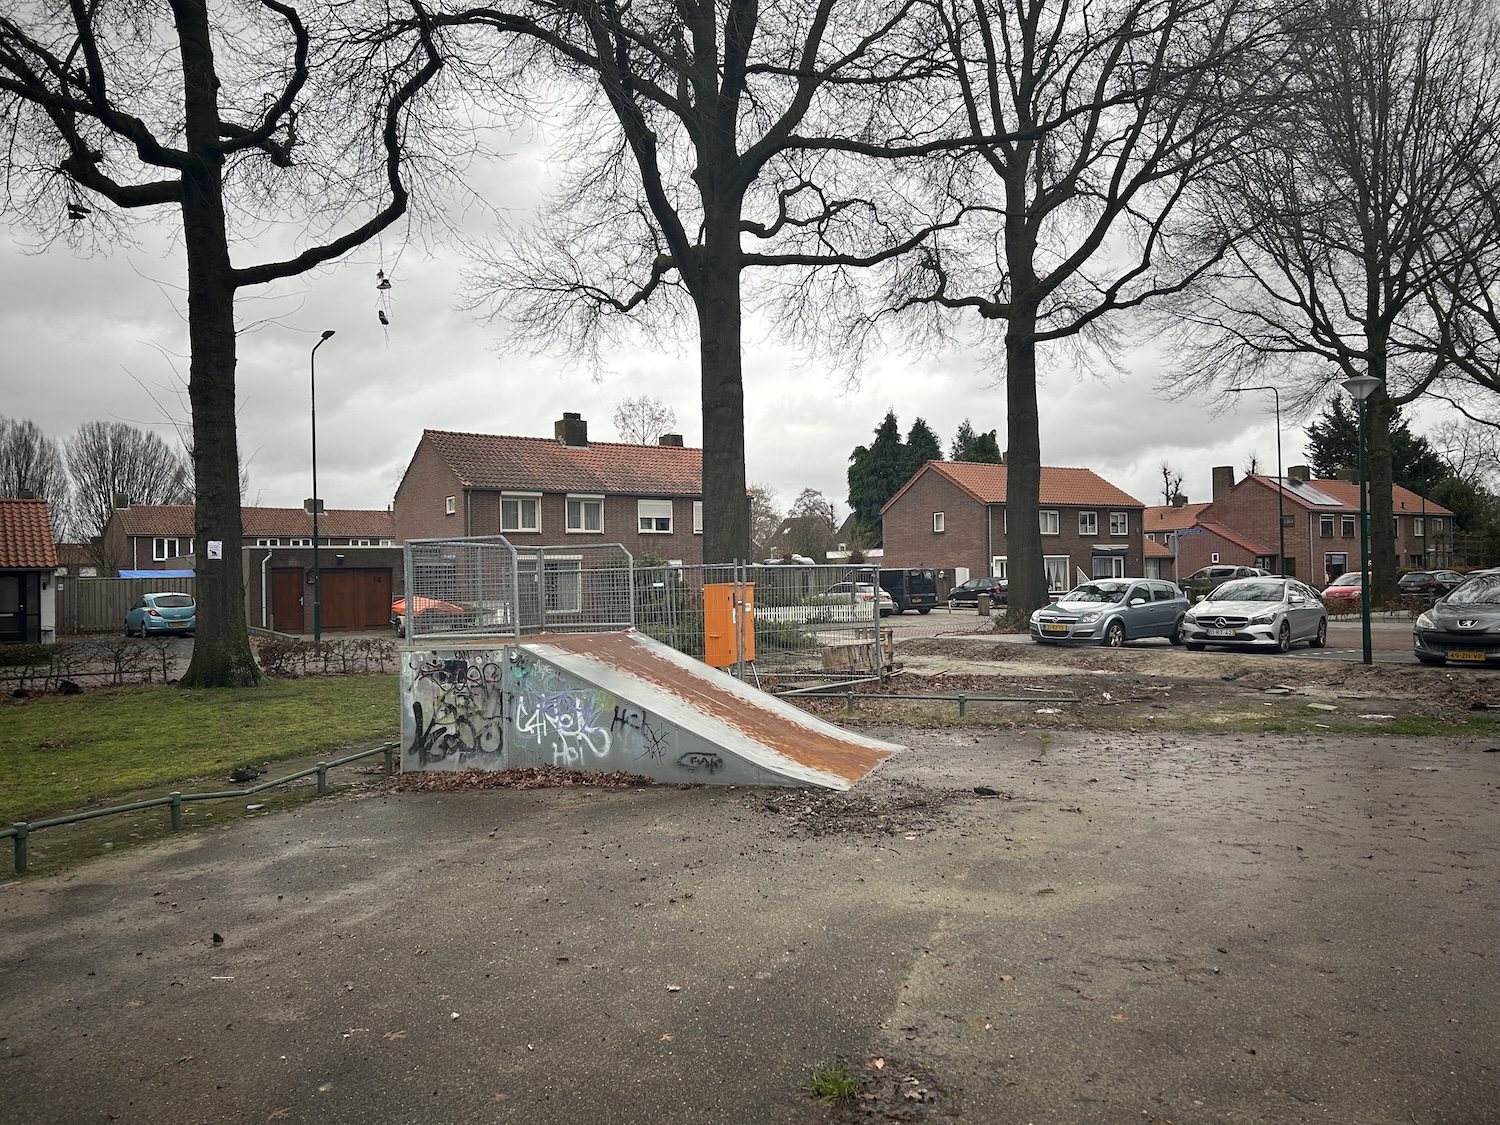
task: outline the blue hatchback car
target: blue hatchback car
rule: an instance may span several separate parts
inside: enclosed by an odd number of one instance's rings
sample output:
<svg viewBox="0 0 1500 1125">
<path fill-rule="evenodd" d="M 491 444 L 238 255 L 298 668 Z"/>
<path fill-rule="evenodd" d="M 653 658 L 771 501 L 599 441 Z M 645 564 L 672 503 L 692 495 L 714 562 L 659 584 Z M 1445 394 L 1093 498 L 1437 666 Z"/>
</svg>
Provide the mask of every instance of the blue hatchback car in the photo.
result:
<svg viewBox="0 0 1500 1125">
<path fill-rule="evenodd" d="M 125 636 L 173 633 L 196 634 L 196 604 L 193 595 L 179 592 L 158 592 L 144 595 L 127 613 L 125 623 Z"/>
</svg>

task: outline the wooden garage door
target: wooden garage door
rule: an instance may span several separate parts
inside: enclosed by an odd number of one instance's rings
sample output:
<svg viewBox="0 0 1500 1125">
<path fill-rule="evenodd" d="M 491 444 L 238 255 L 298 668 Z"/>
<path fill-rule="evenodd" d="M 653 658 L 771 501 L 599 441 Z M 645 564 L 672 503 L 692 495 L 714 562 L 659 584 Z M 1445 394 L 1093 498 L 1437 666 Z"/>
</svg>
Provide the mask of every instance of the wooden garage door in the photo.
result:
<svg viewBox="0 0 1500 1125">
<path fill-rule="evenodd" d="M 390 626 L 391 584 L 391 569 L 360 569 L 339 568 L 320 570 L 321 599 L 321 625 L 324 630 L 348 629 L 353 630 L 385 629 Z"/>
<path fill-rule="evenodd" d="M 283 633 L 298 634 L 304 632 L 304 570 L 300 567 L 278 567 L 271 570 L 271 627 Z M 306 597 L 310 600 L 310 588 Z"/>
</svg>

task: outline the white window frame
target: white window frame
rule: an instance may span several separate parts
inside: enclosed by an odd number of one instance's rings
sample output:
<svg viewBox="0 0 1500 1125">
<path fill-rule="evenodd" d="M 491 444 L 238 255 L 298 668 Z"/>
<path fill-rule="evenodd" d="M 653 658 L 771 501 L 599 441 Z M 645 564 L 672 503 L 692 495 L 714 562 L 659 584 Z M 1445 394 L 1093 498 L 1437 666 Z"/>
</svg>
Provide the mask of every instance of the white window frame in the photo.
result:
<svg viewBox="0 0 1500 1125">
<path fill-rule="evenodd" d="M 604 496 L 596 494 L 568 494 L 565 499 L 565 531 L 570 534 L 602 534 L 604 530 Z M 597 509 L 597 527 L 592 528 L 588 527 L 588 510 L 591 506 Z M 574 508 L 576 504 L 578 512 L 578 522 L 574 523 Z"/>
<path fill-rule="evenodd" d="M 1443 521 L 1442 517 L 1431 517 L 1431 530 L 1434 535 L 1442 533 L 1443 528 Z"/>
<path fill-rule="evenodd" d="M 1335 533 L 1334 516 L 1331 514 L 1321 514 L 1319 517 L 1319 536 L 1322 538 L 1333 538 Z"/>
<path fill-rule="evenodd" d="M 1125 556 L 1114 554 L 1105 555 L 1101 554 L 1093 556 L 1091 560 L 1091 577 L 1095 579 L 1110 578 L 1125 578 Z M 1108 574 L 1098 573 L 1101 568 L 1101 564 L 1107 564 Z"/>
<path fill-rule="evenodd" d="M 1058 509 L 1040 509 L 1038 513 L 1039 519 L 1039 530 L 1041 535 L 1050 535 L 1055 536 L 1060 535 L 1060 519 Z"/>
<path fill-rule="evenodd" d="M 378 544 L 382 547 L 391 547 L 395 545 L 393 538 L 381 538 Z"/>
<path fill-rule="evenodd" d="M 1341 515 L 1340 534 L 1340 538 L 1354 538 L 1358 533 L 1356 519 L 1355 515 Z"/>
<path fill-rule="evenodd" d="M 261 537 L 256 539 L 255 543 L 256 547 L 277 547 L 281 546 L 281 539 L 274 537 Z"/>
<path fill-rule="evenodd" d="M 703 534 L 703 501 L 693 501 L 693 533 L 698 536 Z"/>
<path fill-rule="evenodd" d="M 359 538 L 359 539 L 351 541 L 351 546 L 368 547 L 373 545 L 371 539 L 367 538 Z"/>
<path fill-rule="evenodd" d="M 673 501 L 669 499 L 643 499 L 638 499 L 638 532 L 644 535 L 665 534 L 670 535 L 673 531 Z"/>
<path fill-rule="evenodd" d="M 945 513 L 941 511 L 933 512 L 933 533 L 938 534 L 945 533 Z"/>
<path fill-rule="evenodd" d="M 1412 536 L 1415 538 L 1425 538 L 1425 517 L 1412 517 Z"/>
<path fill-rule="evenodd" d="M 1008 580 L 1008 556 L 993 556 L 991 560 L 991 570 L 989 576 L 994 578 Z"/>
<path fill-rule="evenodd" d="M 1078 534 L 1082 537 L 1098 537 L 1098 516 L 1097 511 L 1080 511 L 1078 513 Z"/>
<path fill-rule="evenodd" d="M 1110 528 L 1109 535 L 1114 536 L 1127 536 L 1129 532 L 1129 512 L 1112 512 L 1110 514 Z"/>
<path fill-rule="evenodd" d="M 312 540 L 309 536 L 308 538 L 295 538 L 287 540 L 287 546 L 292 547 L 308 547 L 312 546 Z"/>
<path fill-rule="evenodd" d="M 445 515 L 455 515 L 457 507 L 457 497 L 454 495 L 445 496 Z"/>
<path fill-rule="evenodd" d="M 502 492 L 500 499 L 500 528 L 501 532 L 535 533 L 540 531 L 541 493 L 516 493 Z M 506 510 L 507 504 L 515 505 L 516 520 L 513 526 L 506 523 Z M 528 525 L 524 520 L 528 501 L 531 506 L 532 522 Z"/>
<path fill-rule="evenodd" d="M 1071 584 L 1072 568 L 1070 556 L 1064 555 L 1044 556 L 1044 574 L 1047 580 L 1049 593 L 1063 593 L 1072 588 Z M 1060 575 L 1061 583 L 1056 582 Z"/>
<path fill-rule="evenodd" d="M 152 553 L 153 561 L 168 561 L 179 557 L 183 554 L 180 537 L 164 536 L 153 537 Z M 167 547 L 170 543 L 170 551 Z"/>
<path fill-rule="evenodd" d="M 1220 564 L 1220 554 L 1217 552 L 1213 552 L 1211 555 L 1211 564 Z"/>
</svg>

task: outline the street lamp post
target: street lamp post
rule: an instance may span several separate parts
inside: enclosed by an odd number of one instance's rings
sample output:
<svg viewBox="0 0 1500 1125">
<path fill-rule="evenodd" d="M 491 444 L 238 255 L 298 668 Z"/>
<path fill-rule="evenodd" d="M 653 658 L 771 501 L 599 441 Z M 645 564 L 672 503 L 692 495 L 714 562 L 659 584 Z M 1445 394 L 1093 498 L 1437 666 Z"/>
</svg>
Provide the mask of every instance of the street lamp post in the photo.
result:
<svg viewBox="0 0 1500 1125">
<path fill-rule="evenodd" d="M 1370 604 L 1372 583 L 1370 569 L 1367 486 L 1368 473 L 1365 429 L 1366 401 L 1381 384 L 1381 379 L 1364 374 L 1343 380 L 1342 385 L 1358 404 L 1359 477 L 1362 575 L 1361 584 L 1362 660 L 1367 666 L 1373 663 L 1370 618 Z"/>
<path fill-rule="evenodd" d="M 1279 541 L 1278 572 L 1281 576 L 1286 577 L 1284 490 L 1279 403 L 1279 390 L 1271 386 L 1251 386 L 1240 388 L 1231 388 L 1231 393 L 1240 393 L 1248 391 L 1269 391 L 1273 394 L 1276 423 L 1278 522 Z"/>
<path fill-rule="evenodd" d="M 312 522 L 313 562 L 312 568 L 313 584 L 313 632 L 315 644 L 320 643 L 321 635 L 320 578 L 319 569 L 319 513 L 322 505 L 318 495 L 316 447 L 316 394 L 315 361 L 316 352 L 320 346 L 335 334 L 335 330 L 325 330 L 310 352 L 310 395 L 312 495 L 309 505 Z"/>
</svg>

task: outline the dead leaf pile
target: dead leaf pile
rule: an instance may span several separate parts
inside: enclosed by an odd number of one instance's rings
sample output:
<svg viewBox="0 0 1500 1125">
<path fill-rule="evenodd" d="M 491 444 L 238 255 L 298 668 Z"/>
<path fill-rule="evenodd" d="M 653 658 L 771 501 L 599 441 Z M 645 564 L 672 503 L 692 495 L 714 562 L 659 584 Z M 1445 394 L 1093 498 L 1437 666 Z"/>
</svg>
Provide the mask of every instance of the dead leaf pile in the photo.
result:
<svg viewBox="0 0 1500 1125">
<path fill-rule="evenodd" d="M 391 780 L 388 789 L 400 792 L 447 792 L 480 789 L 506 789 L 527 790 L 547 788 L 582 787 L 612 789 L 623 789 L 655 786 L 658 782 L 646 777 L 619 771 L 607 773 L 575 770 L 552 766 L 520 767 L 497 771 L 487 771 L 476 769 L 445 771 L 438 770 L 403 774 Z"/>
</svg>

